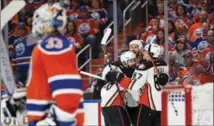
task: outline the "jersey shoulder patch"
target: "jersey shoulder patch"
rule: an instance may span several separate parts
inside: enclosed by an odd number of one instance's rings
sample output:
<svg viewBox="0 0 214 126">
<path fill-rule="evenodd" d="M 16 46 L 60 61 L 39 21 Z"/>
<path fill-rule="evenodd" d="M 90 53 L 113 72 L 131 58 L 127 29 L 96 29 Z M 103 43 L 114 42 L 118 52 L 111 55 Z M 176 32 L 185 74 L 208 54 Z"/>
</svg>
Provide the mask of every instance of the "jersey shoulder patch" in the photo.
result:
<svg viewBox="0 0 214 126">
<path fill-rule="evenodd" d="M 137 65 L 137 70 L 147 70 L 153 67 L 153 66 L 152 62 L 144 60 L 143 61 L 142 60 L 138 66 Z"/>
<path fill-rule="evenodd" d="M 46 38 L 39 44 L 39 48 L 43 53 L 50 54 L 61 54 L 66 52 L 72 49 L 72 45 L 69 41 L 68 39 L 63 36 L 50 36 Z"/>
</svg>

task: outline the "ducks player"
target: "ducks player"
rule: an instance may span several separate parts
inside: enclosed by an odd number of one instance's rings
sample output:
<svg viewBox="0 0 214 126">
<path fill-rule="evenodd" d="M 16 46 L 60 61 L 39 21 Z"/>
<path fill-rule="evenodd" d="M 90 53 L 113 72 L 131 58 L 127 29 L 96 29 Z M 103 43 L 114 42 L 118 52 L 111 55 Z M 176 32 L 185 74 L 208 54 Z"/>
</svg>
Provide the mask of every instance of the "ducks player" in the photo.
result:
<svg viewBox="0 0 214 126">
<path fill-rule="evenodd" d="M 27 85 L 27 115 L 29 126 L 42 125 L 72 126 L 76 125 L 76 121 L 75 117 L 79 106 L 82 106 L 81 102 L 83 97 L 83 93 L 82 89 L 81 78 L 77 69 L 76 62 L 75 50 L 73 46 L 66 37 L 63 36 L 62 33 L 66 25 L 67 18 L 66 15 L 66 11 L 60 7 L 60 4 L 56 3 L 51 5 L 45 4 L 36 10 L 33 16 L 33 24 L 32 33 L 36 35 L 42 36 L 47 35 L 34 49 L 31 60 L 30 67 L 29 79 Z"/>
<path fill-rule="evenodd" d="M 117 61 L 109 65 L 111 65 L 112 66 L 107 65 L 104 69 L 102 75 L 103 79 L 107 81 L 108 83 L 104 85 L 104 86 L 101 90 L 101 97 L 102 101 L 101 103 L 102 111 L 105 121 L 106 125 L 129 126 L 130 124 L 128 117 L 123 107 L 125 89 L 128 88 L 128 84 L 126 84 L 126 81 L 130 81 L 130 79 L 134 71 L 134 69 L 136 65 L 136 57 L 134 53 L 130 51 L 126 51 L 128 52 L 123 52 L 120 57 L 120 61 Z M 117 85 L 117 81 L 114 80 L 119 80 L 124 77 L 124 76 L 128 77 L 123 79 L 119 82 L 119 85 Z"/>
<path fill-rule="evenodd" d="M 166 85 L 169 79 L 168 74 L 168 69 L 167 64 L 163 61 L 159 59 L 159 58 L 161 54 L 161 47 L 156 44 L 149 44 L 145 46 L 145 50 L 143 55 L 151 55 L 149 56 L 151 57 L 146 60 L 142 60 L 136 68 L 131 80 L 132 81 L 126 81 L 126 83 L 129 83 L 128 90 L 129 88 L 130 92 L 134 92 L 136 93 L 131 93 L 134 99 L 139 103 L 137 116 L 136 121 L 136 126 L 160 126 L 161 106 L 161 90 L 162 86 Z M 120 78 L 121 80 L 116 80 L 119 82 L 124 79 L 125 78 Z M 156 73 L 158 68 L 159 74 Z M 157 68 L 156 70 L 155 67 L 156 69 L 155 65 Z M 141 91 L 141 93 L 138 92 Z"/>
</svg>

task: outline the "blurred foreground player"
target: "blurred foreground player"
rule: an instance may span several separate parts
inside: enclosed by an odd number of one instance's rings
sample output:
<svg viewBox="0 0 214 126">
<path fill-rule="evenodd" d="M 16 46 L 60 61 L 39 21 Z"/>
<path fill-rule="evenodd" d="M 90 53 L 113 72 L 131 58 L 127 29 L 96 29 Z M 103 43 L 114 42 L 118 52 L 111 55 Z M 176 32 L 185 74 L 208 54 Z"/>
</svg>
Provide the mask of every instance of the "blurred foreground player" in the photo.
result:
<svg viewBox="0 0 214 126">
<path fill-rule="evenodd" d="M 79 110 L 78 109 L 79 107 L 83 107 L 81 102 L 83 97 L 82 98 L 83 93 L 82 89 L 81 78 L 78 72 L 76 64 L 76 59 L 75 50 L 73 46 L 66 37 L 63 36 L 62 33 L 66 25 L 67 18 L 66 15 L 66 11 L 60 7 L 60 4 L 56 3 L 48 6 L 48 4 L 43 5 L 35 11 L 33 18 L 33 26 L 32 31 L 33 35 L 42 36 L 47 36 L 40 41 L 33 51 L 30 66 L 29 79 L 27 85 L 27 114 L 29 126 L 42 125 L 72 126 L 78 125 L 75 118 Z"/>
</svg>

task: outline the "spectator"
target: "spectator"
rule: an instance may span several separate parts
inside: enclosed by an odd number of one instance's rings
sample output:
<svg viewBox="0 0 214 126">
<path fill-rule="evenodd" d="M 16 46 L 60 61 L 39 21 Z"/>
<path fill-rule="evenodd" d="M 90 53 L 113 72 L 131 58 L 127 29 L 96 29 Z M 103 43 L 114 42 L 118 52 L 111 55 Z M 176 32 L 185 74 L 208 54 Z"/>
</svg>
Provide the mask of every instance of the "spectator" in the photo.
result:
<svg viewBox="0 0 214 126">
<path fill-rule="evenodd" d="M 77 29 L 77 31 L 84 39 L 84 44 L 90 44 L 92 48 L 92 55 L 94 59 L 98 58 L 99 57 L 100 45 L 99 39 L 96 36 L 99 30 L 98 29 L 98 25 L 96 21 L 90 17 L 88 11 L 88 7 L 86 6 L 81 6 L 80 9 L 80 13 L 79 17 L 75 20 L 75 24 Z"/>
<path fill-rule="evenodd" d="M 200 61 L 200 59 L 196 58 L 194 58 L 192 59 L 194 72 L 195 73 L 192 77 L 191 75 L 192 85 L 201 85 L 206 83 L 213 82 L 213 80 L 214 82 L 213 77 L 211 73 L 204 72 L 203 67 Z"/>
<path fill-rule="evenodd" d="M 187 13 L 186 9 L 184 5 L 178 5 L 176 9 L 176 16 L 175 23 L 177 31 L 180 27 L 182 27 L 188 29 L 189 25 L 190 27 L 190 22 L 188 18 L 187 17 Z"/>
<path fill-rule="evenodd" d="M 214 34 L 213 30 L 209 30 L 207 34 L 207 37 L 210 47 L 214 47 Z"/>
<path fill-rule="evenodd" d="M 14 69 L 15 77 L 16 80 L 18 80 L 24 84 L 26 84 L 27 75 L 28 75 L 29 64 L 32 52 L 35 45 L 27 46 L 27 41 L 26 43 L 27 36 L 26 38 L 27 32 L 26 26 L 23 22 L 19 23 L 18 28 L 19 38 L 15 40 L 14 45 L 13 43 L 14 49 L 12 60 L 12 65 Z"/>
<path fill-rule="evenodd" d="M 178 74 L 177 80 L 178 78 L 178 84 L 179 84 L 183 85 L 185 80 L 186 79 L 190 77 L 190 73 L 188 69 L 185 67 L 179 67 L 178 69 L 177 76 Z"/>
<path fill-rule="evenodd" d="M 187 53 L 183 55 L 184 61 L 184 66 L 189 70 L 191 75 L 194 73 L 192 66 L 192 60 L 191 60 L 193 57 L 192 53 L 189 51 L 190 52 L 185 52 Z"/>
<path fill-rule="evenodd" d="M 71 7 L 72 9 L 71 10 L 67 10 L 67 15 L 69 19 L 69 20 L 73 21 L 78 18 L 80 12 L 79 7 L 80 9 L 80 0 L 72 0 Z"/>
<path fill-rule="evenodd" d="M 153 38 L 150 43 L 154 43 L 160 45 L 162 48 L 162 55 L 165 55 L 165 43 L 164 30 L 163 29 L 159 29 L 156 36 L 154 37 Z M 169 41 L 168 48 L 169 46 L 169 51 L 173 51 L 173 46 Z"/>
<path fill-rule="evenodd" d="M 174 42 L 176 38 L 176 31 L 175 33 L 176 29 L 174 22 L 171 20 L 169 20 L 168 23 L 168 30 L 169 34 L 168 32 L 169 37 L 169 41 L 174 47 L 175 43 L 176 42 Z"/>
<path fill-rule="evenodd" d="M 101 32 L 101 36 L 103 36 L 103 33 L 102 30 L 103 32 L 106 26 L 106 24 L 108 20 L 107 14 L 108 15 L 106 10 L 104 9 L 106 8 L 102 8 L 102 4 L 100 0 L 91 0 L 92 6 L 90 12 L 89 12 L 91 17 L 96 21 L 98 22 L 99 26 L 99 31 L 101 31 L 100 34 Z"/>
<path fill-rule="evenodd" d="M 200 14 L 199 22 L 197 23 L 192 24 L 189 29 L 188 34 L 188 38 L 191 38 L 192 35 L 195 34 L 196 29 L 201 28 L 202 27 L 202 23 L 207 21 L 208 17 L 208 15 L 206 11 L 201 11 Z"/>
<path fill-rule="evenodd" d="M 207 38 L 208 30 L 209 32 L 210 27 L 208 22 L 203 22 L 202 25 L 202 36 L 205 38 Z"/>
<path fill-rule="evenodd" d="M 186 41 L 181 40 L 177 40 L 176 42 L 175 51 L 173 51 L 173 55 L 175 58 L 175 63 L 181 65 L 185 66 L 184 65 L 184 60 L 183 55 L 190 51 L 187 47 L 186 43 L 184 42 Z"/>
<path fill-rule="evenodd" d="M 75 45 L 77 52 L 83 45 L 83 40 L 82 36 L 78 33 L 76 31 L 76 26 L 75 25 L 72 21 L 68 21 L 66 29 L 66 33 L 65 34 L 69 39 L 71 42 L 72 43 Z"/>
</svg>

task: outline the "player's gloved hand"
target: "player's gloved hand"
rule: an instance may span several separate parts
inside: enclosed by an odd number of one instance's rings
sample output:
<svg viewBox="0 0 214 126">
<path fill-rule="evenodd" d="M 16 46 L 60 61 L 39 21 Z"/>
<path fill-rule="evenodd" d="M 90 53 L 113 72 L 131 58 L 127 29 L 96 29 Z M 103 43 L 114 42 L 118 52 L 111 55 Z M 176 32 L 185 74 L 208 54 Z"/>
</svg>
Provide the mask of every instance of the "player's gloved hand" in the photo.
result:
<svg viewBox="0 0 214 126">
<path fill-rule="evenodd" d="M 124 76 L 122 73 L 114 70 L 113 71 L 109 71 L 106 75 L 106 81 L 108 82 L 112 82 L 112 83 L 116 82 L 120 82 L 120 81 Z"/>
<path fill-rule="evenodd" d="M 162 86 L 166 85 L 167 84 L 169 80 L 169 76 L 165 73 L 160 73 L 158 77 L 157 78 L 157 83 Z"/>
</svg>

